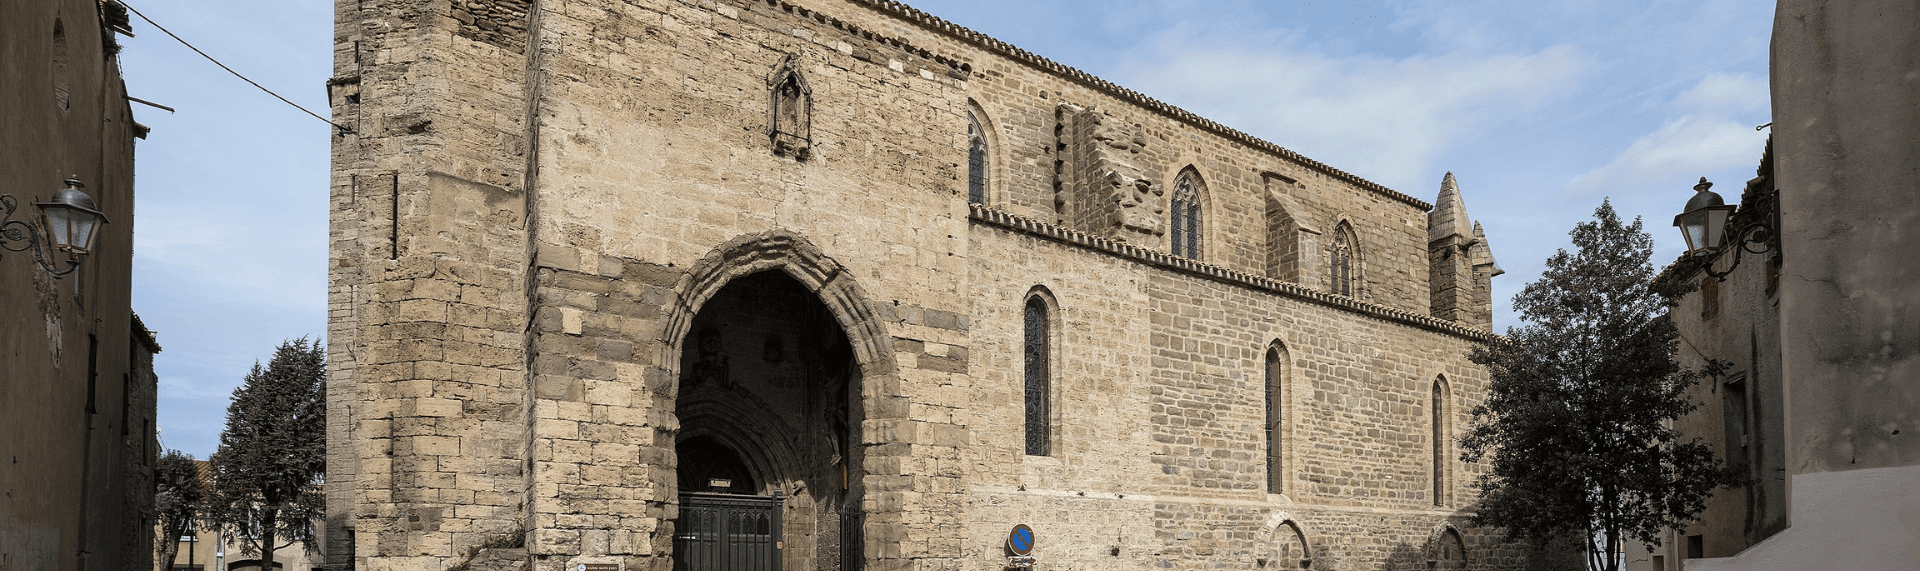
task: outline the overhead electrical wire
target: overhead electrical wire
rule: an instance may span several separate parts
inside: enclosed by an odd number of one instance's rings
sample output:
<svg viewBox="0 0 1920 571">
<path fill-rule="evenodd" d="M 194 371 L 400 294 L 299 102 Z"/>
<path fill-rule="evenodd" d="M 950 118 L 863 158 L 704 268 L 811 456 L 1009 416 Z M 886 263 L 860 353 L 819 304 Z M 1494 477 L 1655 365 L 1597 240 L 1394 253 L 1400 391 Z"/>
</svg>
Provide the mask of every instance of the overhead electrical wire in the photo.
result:
<svg viewBox="0 0 1920 571">
<path fill-rule="evenodd" d="M 333 122 L 278 94 L 234 70 L 152 20 L 122 0 L 113 0 L 153 26 L 224 70 L 276 98 L 334 127 L 344 134 L 349 133 L 355 133 L 353 129 Z"/>
</svg>

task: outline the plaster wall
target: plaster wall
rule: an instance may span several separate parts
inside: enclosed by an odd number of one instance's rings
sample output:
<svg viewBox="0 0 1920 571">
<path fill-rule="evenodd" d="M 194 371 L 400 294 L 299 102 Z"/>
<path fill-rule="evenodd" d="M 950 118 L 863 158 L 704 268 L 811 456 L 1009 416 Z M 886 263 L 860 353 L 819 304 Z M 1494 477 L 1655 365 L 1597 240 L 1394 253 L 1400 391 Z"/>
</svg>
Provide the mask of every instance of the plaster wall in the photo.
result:
<svg viewBox="0 0 1920 571">
<path fill-rule="evenodd" d="M 1686 560 L 1684 568 L 1690 571 L 1840 569 L 1892 570 L 1911 569 L 1920 563 L 1920 511 L 1895 497 L 1920 477 L 1920 466 L 1903 466 L 1801 474 L 1794 477 L 1792 516 L 1795 525 L 1734 557 Z"/>
<path fill-rule="evenodd" d="M 1696 290 L 1680 298 L 1670 314 L 1681 338 L 1677 360 L 1683 367 L 1706 372 L 1710 360 L 1727 366 L 1721 373 L 1701 379 L 1686 395 L 1701 408 L 1673 423 L 1684 436 L 1697 437 L 1713 448 L 1716 457 L 1739 470 L 1749 483 L 1745 487 L 1716 489 L 1696 523 L 1674 531 L 1656 551 L 1676 563 L 1687 553 L 1689 536 L 1701 536 L 1703 557 L 1724 557 L 1736 554 L 1788 527 L 1786 452 L 1785 389 L 1780 350 L 1778 258 L 1772 252 L 1744 255 L 1723 281 L 1702 272 L 1697 259 L 1682 259 L 1667 269 L 1668 277 L 1696 283 Z M 1748 181 L 1733 225 L 1772 220 L 1773 165 L 1771 155 L 1761 161 L 1760 176 Z M 1733 258 L 1729 252 L 1714 261 L 1715 270 L 1725 270 Z M 1637 546 L 1628 550 L 1638 555 L 1645 549 Z"/>
<path fill-rule="evenodd" d="M 1772 301 L 1776 317 L 1784 435 L 1783 466 L 1789 508 L 1784 518 L 1789 527 L 1734 554 L 1708 543 L 1708 558 L 1683 561 L 1688 569 L 1910 569 L 1920 563 L 1912 538 L 1920 531 L 1920 499 L 1910 492 L 1920 447 L 1912 437 L 1920 388 L 1914 381 L 1919 336 L 1913 335 L 1916 255 L 1901 245 L 1920 218 L 1907 197 L 1920 163 L 1920 23 L 1920 6 L 1894 1 L 1840 3 L 1782 0 L 1776 10 L 1771 77 L 1774 115 L 1771 175 L 1779 189 L 1780 272 L 1777 291 L 1753 292 L 1751 267 L 1732 280 L 1739 305 L 1760 308 L 1756 325 L 1767 325 L 1765 300 Z M 1694 331 L 1724 354 L 1738 354 L 1743 335 L 1763 362 L 1767 359 L 1769 327 L 1747 332 L 1712 329 Z M 1703 519 L 1704 528 L 1727 527 L 1724 499 L 1718 498 Z M 1690 426 L 1694 434 L 1720 435 L 1712 426 Z"/>
<path fill-rule="evenodd" d="M 84 258 L 78 271 L 56 279 L 37 265 L 30 251 L 0 251 L 0 354 L 5 362 L 0 392 L 0 464 L 0 491 L 0 567 L 24 569 L 150 569 L 150 545 L 139 532 L 151 489 L 153 399 L 150 374 L 140 374 L 129 303 L 133 224 L 133 122 L 115 60 L 106 50 L 109 33 L 103 33 L 99 6 L 89 0 L 0 3 L 0 84 L 0 162 L 0 192 L 14 201 L 6 218 L 42 227 L 37 202 L 49 199 L 67 177 L 77 175 L 110 221 L 96 237 L 95 253 Z M 65 256 L 56 255 L 47 261 L 65 268 Z M 9 249 L 25 243 L 7 241 Z"/>
<path fill-rule="evenodd" d="M 1793 475 L 1920 464 L 1920 333 L 1910 325 L 1920 320 L 1920 253 L 1906 246 L 1920 227 L 1920 212 L 1909 201 L 1920 169 L 1920 6 L 1897 0 L 1840 3 L 1782 0 L 1777 11 L 1772 60 L 1776 174 L 1781 191 L 1783 256 L 1781 313 L 1783 366 L 1789 385 L 1789 470 Z"/>
</svg>

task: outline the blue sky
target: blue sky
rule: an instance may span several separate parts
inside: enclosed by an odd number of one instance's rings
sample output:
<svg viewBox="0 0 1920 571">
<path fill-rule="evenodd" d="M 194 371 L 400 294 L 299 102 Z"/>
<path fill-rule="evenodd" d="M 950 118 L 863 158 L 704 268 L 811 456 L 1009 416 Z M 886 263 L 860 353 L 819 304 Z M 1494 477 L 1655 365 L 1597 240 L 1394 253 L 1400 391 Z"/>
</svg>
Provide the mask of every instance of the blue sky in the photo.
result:
<svg viewBox="0 0 1920 571">
<path fill-rule="evenodd" d="M 1763 0 L 1409 0 L 1385 2 L 1265 2 L 1246 0 L 914 0 L 917 8 L 1108 79 L 1416 197 L 1432 200 L 1444 172 L 1457 174 L 1471 215 L 1483 224 L 1505 275 L 1496 279 L 1496 329 L 1519 325 L 1507 302 L 1606 196 L 1626 216 L 1643 216 L 1657 243 L 1656 263 L 1673 259 L 1681 248 L 1670 221 L 1703 175 L 1731 198 L 1753 173 L 1767 133 L 1753 128 L 1770 121 L 1766 73 L 1773 3 Z M 174 107 L 176 114 L 136 105 L 136 118 L 154 131 L 139 144 L 134 307 L 159 335 L 160 423 L 164 444 L 204 458 L 216 448 L 228 397 L 255 359 L 267 356 L 282 339 L 325 334 L 329 126 L 247 86 L 136 18 L 136 38 L 124 39 L 123 66 L 130 95 Z M 126 0 L 134 7 L 251 78 L 324 115 L 331 62 L 332 4 L 318 1 Z"/>
</svg>

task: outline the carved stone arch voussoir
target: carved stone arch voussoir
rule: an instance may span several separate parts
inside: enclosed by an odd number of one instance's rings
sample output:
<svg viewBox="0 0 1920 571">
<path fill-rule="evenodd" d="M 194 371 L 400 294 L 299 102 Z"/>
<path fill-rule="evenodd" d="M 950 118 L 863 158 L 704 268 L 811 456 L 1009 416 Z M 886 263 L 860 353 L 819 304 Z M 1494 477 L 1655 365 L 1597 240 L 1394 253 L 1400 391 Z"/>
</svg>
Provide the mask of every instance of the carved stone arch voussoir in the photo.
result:
<svg viewBox="0 0 1920 571">
<path fill-rule="evenodd" d="M 673 380 L 679 378 L 679 359 L 685 338 L 698 311 L 719 291 L 734 280 L 752 274 L 776 269 L 784 272 L 816 295 L 829 310 L 848 337 L 863 376 L 863 392 L 869 400 L 899 394 L 893 376 L 895 365 L 889 335 L 853 276 L 804 237 L 782 229 L 738 236 L 716 247 L 694 265 L 675 287 L 675 296 L 658 343 L 662 350 L 657 360 Z"/>
<path fill-rule="evenodd" d="M 1268 517 L 1258 537 L 1259 544 L 1271 549 L 1287 536 L 1281 534 L 1292 534 L 1299 540 L 1308 560 L 1319 561 L 1312 538 L 1313 535 L 1309 527 L 1291 514 L 1283 510 L 1277 510 Z M 1326 568 L 1316 564 L 1315 569 Z"/>
<path fill-rule="evenodd" d="M 737 390 L 718 398 L 704 398 L 686 404 L 680 412 L 682 426 L 694 428 L 683 429 L 677 436 L 677 442 L 698 436 L 708 436 L 728 446 L 739 455 L 757 480 L 767 486 L 789 485 L 800 480 L 803 469 L 797 462 L 802 457 L 792 437 L 801 433 L 791 429 L 778 416 L 763 413 L 770 408 L 746 391 Z M 789 486 L 778 490 L 791 497 L 797 491 Z"/>
</svg>

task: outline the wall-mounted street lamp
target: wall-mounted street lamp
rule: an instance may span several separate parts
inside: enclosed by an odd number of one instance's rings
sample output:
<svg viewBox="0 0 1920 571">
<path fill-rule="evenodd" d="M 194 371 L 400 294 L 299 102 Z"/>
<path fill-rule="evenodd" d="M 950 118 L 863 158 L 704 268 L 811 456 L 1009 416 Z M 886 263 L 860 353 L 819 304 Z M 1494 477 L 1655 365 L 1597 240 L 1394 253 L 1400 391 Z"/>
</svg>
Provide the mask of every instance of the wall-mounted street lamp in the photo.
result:
<svg viewBox="0 0 1920 571">
<path fill-rule="evenodd" d="M 0 195 L 0 206 L 5 208 L 4 217 L 0 217 L 0 248 L 16 252 L 30 249 L 37 264 L 55 277 L 70 273 L 79 267 L 79 259 L 91 251 L 98 226 L 108 222 L 90 195 L 81 190 L 84 185 L 75 175 L 65 181 L 66 186 L 56 191 L 50 201 L 36 203 L 42 214 L 40 228 L 26 221 L 11 219 L 18 205 L 13 195 Z M 59 269 L 47 260 L 56 252 L 65 253 L 67 266 Z M 44 229 L 47 241 L 43 245 L 41 233 Z"/>
<path fill-rule="evenodd" d="M 1739 264 L 1742 252 L 1759 254 L 1768 252 L 1771 247 L 1772 225 L 1764 221 L 1755 221 L 1730 231 L 1728 224 L 1737 207 L 1726 205 L 1721 196 L 1708 190 L 1714 185 L 1703 176 L 1694 188 L 1697 192 L 1687 203 L 1683 213 L 1675 217 L 1674 226 L 1680 228 L 1687 245 L 1685 255 L 1702 259 L 1702 266 L 1707 274 L 1723 281 Z M 1724 273 L 1712 270 L 1713 263 L 1730 248 L 1734 255 L 1732 262 Z M 1733 238 L 1738 247 L 1725 248 L 1727 238 Z M 1748 244 L 1759 244 L 1758 249 L 1751 249 Z"/>
</svg>

